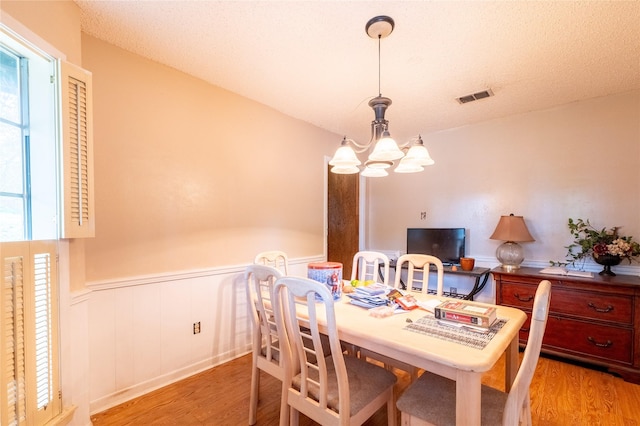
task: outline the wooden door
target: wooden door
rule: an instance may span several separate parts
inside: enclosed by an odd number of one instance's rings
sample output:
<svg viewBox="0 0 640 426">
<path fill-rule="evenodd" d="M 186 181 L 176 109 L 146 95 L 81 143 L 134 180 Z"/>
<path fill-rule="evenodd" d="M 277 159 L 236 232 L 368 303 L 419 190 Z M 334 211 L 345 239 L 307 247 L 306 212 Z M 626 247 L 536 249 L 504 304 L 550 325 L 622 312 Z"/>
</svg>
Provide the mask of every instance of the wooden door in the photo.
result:
<svg viewBox="0 0 640 426">
<path fill-rule="evenodd" d="M 354 255 L 359 251 L 359 174 L 353 174 L 345 175 L 328 172 L 328 211 L 327 260 L 343 263 L 343 279 L 349 279 Z"/>
</svg>

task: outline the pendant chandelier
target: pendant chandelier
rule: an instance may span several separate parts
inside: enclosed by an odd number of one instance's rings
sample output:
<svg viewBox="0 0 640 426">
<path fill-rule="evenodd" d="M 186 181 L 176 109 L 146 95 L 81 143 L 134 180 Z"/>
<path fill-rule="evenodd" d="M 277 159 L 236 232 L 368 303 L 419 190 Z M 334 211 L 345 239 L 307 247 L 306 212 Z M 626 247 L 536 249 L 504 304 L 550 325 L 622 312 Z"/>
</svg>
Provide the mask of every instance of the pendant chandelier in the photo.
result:
<svg viewBox="0 0 640 426">
<path fill-rule="evenodd" d="M 425 166 L 434 164 L 434 160 L 430 156 L 420 135 L 399 146 L 391 137 L 388 126 L 388 122 L 385 118 L 385 112 L 392 102 L 389 98 L 381 96 L 380 86 L 380 53 L 381 39 L 390 35 L 394 28 L 394 20 L 387 16 L 376 16 L 367 22 L 365 29 L 369 37 L 378 39 L 378 66 L 379 94 L 367 103 L 374 110 L 375 118 L 371 123 L 371 139 L 366 145 L 358 144 L 354 140 L 344 137 L 340 146 L 329 163 L 332 167 L 331 172 L 341 174 L 354 174 L 360 172 L 362 176 L 371 177 L 382 177 L 388 175 L 387 169 L 392 167 L 398 159 L 398 164 L 394 170 L 397 173 L 414 173 L 423 171 Z M 358 167 L 363 163 L 358 159 L 357 154 L 369 151 L 373 148 L 362 170 Z"/>
</svg>

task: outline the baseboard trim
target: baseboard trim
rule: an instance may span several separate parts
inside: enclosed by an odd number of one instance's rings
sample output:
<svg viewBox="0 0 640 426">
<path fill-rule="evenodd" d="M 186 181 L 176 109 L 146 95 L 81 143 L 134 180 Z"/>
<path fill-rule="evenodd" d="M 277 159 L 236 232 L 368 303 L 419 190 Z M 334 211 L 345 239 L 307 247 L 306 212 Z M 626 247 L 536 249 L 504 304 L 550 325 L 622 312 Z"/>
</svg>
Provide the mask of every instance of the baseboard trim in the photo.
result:
<svg viewBox="0 0 640 426">
<path fill-rule="evenodd" d="M 251 352 L 251 347 L 249 344 L 247 347 L 204 360 L 181 369 L 159 376 L 126 389 L 119 390 L 119 391 L 90 402 L 90 415 L 93 415 L 133 399 L 201 372 L 225 363 L 245 355 Z"/>
</svg>

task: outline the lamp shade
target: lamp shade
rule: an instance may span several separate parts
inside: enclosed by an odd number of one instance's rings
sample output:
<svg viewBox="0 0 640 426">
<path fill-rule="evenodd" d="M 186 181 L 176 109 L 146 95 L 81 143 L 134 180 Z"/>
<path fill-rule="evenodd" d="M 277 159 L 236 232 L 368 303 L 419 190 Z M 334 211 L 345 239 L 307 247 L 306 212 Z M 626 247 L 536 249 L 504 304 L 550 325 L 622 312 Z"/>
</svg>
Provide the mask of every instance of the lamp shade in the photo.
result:
<svg viewBox="0 0 640 426">
<path fill-rule="evenodd" d="M 421 166 L 425 166 L 432 165 L 436 162 L 431 158 L 427 149 L 424 145 L 424 143 L 420 136 L 418 136 L 418 140 L 415 144 L 411 146 L 403 160 L 410 160 L 418 162 Z"/>
<path fill-rule="evenodd" d="M 367 166 L 361 173 L 362 176 L 369 177 L 383 177 L 388 176 L 388 172 L 383 168 L 374 168 Z"/>
<path fill-rule="evenodd" d="M 400 173 L 414 173 L 423 171 L 424 169 L 418 161 L 409 160 L 405 157 L 400 160 L 399 164 L 393 172 Z"/>
<path fill-rule="evenodd" d="M 356 166 L 334 166 L 330 169 L 332 173 L 341 174 L 355 174 L 360 172 L 359 168 Z"/>
<path fill-rule="evenodd" d="M 397 144 L 391 137 L 388 131 L 384 131 L 381 139 L 377 141 L 373 151 L 369 156 L 369 160 L 374 161 L 393 161 L 401 158 L 405 155 L 399 148 Z"/>
<path fill-rule="evenodd" d="M 341 145 L 337 150 L 333 157 L 329 163 L 330 165 L 335 166 L 344 167 L 361 165 L 361 161 L 357 157 L 353 149 L 347 143 L 346 139 L 344 139 Z"/>
<path fill-rule="evenodd" d="M 494 232 L 490 237 L 490 239 L 515 242 L 530 242 L 535 241 L 529 232 L 522 216 L 515 216 L 512 214 L 508 216 L 501 216 Z"/>
</svg>

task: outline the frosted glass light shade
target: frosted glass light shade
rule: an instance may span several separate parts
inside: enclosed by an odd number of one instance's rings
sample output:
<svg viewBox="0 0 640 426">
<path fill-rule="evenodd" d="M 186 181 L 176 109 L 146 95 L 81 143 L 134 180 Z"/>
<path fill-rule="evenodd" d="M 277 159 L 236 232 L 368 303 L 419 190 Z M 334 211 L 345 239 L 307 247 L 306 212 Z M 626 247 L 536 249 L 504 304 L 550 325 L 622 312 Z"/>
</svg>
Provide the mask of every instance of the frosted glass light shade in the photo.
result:
<svg viewBox="0 0 640 426">
<path fill-rule="evenodd" d="M 405 157 L 400 161 L 399 165 L 395 168 L 394 172 L 399 173 L 415 173 L 423 171 L 424 169 L 419 163 L 418 161 L 412 160 Z"/>
<path fill-rule="evenodd" d="M 420 139 L 420 141 L 411 147 L 404 158 L 408 160 L 412 160 L 418 162 L 421 166 L 426 166 L 435 164 L 435 161 L 431 158 L 429 153 L 427 149 Z"/>
<path fill-rule="evenodd" d="M 384 131 L 381 139 L 377 141 L 373 151 L 369 156 L 369 160 L 374 161 L 393 161 L 401 158 L 405 155 L 399 148 L 397 144 L 390 136 L 389 131 Z"/>
<path fill-rule="evenodd" d="M 344 143 L 336 151 L 333 158 L 330 160 L 329 165 L 342 167 L 349 166 L 356 166 L 361 164 L 361 161 L 357 158 L 356 154 L 352 148 Z"/>
<path fill-rule="evenodd" d="M 330 169 L 332 173 L 341 174 L 355 174 L 359 172 L 360 171 L 358 167 L 356 166 L 334 166 Z"/>
<path fill-rule="evenodd" d="M 385 169 L 389 168 L 393 165 L 393 161 L 369 161 L 365 162 L 365 168 L 380 169 Z"/>
<path fill-rule="evenodd" d="M 361 175 L 367 177 L 383 177 L 388 176 L 388 172 L 383 168 L 378 168 L 364 167 L 366 168 L 362 171 Z"/>
</svg>

